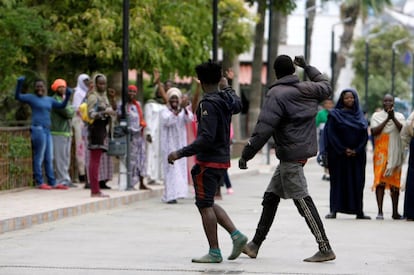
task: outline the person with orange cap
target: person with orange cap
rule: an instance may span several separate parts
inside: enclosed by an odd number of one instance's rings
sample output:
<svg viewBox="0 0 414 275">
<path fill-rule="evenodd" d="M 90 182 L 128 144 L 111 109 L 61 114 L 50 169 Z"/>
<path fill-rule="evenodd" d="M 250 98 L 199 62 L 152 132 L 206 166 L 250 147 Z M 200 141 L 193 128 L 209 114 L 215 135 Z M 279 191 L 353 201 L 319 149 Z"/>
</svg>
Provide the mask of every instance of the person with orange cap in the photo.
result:
<svg viewBox="0 0 414 275">
<path fill-rule="evenodd" d="M 30 127 L 33 156 L 33 166 L 34 182 L 36 187 L 41 190 L 60 189 L 67 189 L 66 185 L 56 184 L 53 166 L 53 143 L 50 130 L 51 128 L 51 118 L 50 113 L 53 108 L 62 109 L 66 107 L 72 92 L 72 90 L 65 85 L 65 89 L 66 91 L 64 100 L 60 102 L 51 97 L 47 96 L 46 86 L 44 80 L 36 80 L 34 88 L 35 89 L 34 94 L 21 94 L 22 89 L 25 78 L 24 76 L 18 78 L 15 93 L 15 99 L 27 104 L 31 107 L 32 113 L 31 125 Z M 43 178 L 43 167 L 44 165 L 45 174 L 47 178 L 47 184 Z"/>
<path fill-rule="evenodd" d="M 53 145 L 54 162 L 55 174 L 57 183 L 65 186 L 66 187 L 77 187 L 72 182 L 69 171 L 71 156 L 72 130 L 71 121 L 74 115 L 74 110 L 72 105 L 68 105 L 63 109 L 53 108 L 51 114 L 51 133 L 54 146 Z M 61 79 L 56 79 L 51 86 L 51 88 L 54 93 L 53 97 L 56 101 L 61 102 L 65 99 L 65 92 L 67 85 L 65 80 Z"/>
</svg>

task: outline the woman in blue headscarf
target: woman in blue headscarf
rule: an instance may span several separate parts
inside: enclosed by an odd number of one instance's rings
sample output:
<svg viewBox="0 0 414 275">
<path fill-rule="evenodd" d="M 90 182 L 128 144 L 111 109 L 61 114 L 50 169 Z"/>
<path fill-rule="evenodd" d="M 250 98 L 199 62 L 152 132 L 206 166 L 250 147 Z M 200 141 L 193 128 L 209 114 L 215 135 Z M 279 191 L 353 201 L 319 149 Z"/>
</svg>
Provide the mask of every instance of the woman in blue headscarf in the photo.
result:
<svg viewBox="0 0 414 275">
<path fill-rule="evenodd" d="M 328 158 L 330 177 L 330 212 L 325 218 L 336 218 L 337 212 L 348 214 L 356 214 L 356 219 L 371 219 L 363 213 L 363 192 L 365 184 L 366 150 L 365 150 L 368 139 L 368 133 L 367 131 L 368 123 L 360 107 L 357 91 L 353 89 L 349 88 L 342 91 L 339 99 L 334 109 L 331 110 L 324 131 L 326 143 L 326 149 Z"/>
</svg>

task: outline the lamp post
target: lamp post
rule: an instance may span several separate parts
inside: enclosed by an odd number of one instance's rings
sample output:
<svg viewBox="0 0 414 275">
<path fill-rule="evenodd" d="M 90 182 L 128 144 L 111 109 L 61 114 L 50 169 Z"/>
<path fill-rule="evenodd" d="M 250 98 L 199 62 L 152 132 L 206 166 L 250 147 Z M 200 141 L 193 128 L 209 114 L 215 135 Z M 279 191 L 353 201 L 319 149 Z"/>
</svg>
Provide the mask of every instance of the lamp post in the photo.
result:
<svg viewBox="0 0 414 275">
<path fill-rule="evenodd" d="M 335 47 L 335 42 L 334 44 L 335 36 L 335 27 L 338 25 L 350 22 L 353 19 L 350 17 L 348 17 L 332 25 L 331 32 L 331 86 L 333 91 L 334 91 L 334 87 L 335 71 L 336 58 Z"/>
<path fill-rule="evenodd" d="M 218 39 L 217 35 L 218 23 L 217 24 L 218 18 L 218 0 L 213 0 L 213 24 L 212 31 L 213 35 L 212 48 L 212 58 L 214 62 L 217 62 L 218 58 Z"/>
<path fill-rule="evenodd" d="M 395 57 L 397 49 L 397 46 L 409 40 L 409 39 L 408 37 L 401 39 L 400 39 L 392 43 L 392 55 L 391 74 L 391 94 L 394 98 L 395 82 Z"/>
<path fill-rule="evenodd" d="M 128 129 L 128 117 L 126 111 L 126 106 L 128 94 L 128 80 L 129 58 L 129 7 L 130 5 L 129 0 L 123 0 L 123 41 L 122 64 L 122 113 L 120 122 L 120 126 L 125 127 L 125 129 Z M 131 184 L 131 171 L 129 166 L 130 160 L 130 142 L 129 131 L 125 131 L 127 132 L 126 137 L 126 160 L 127 182 L 127 190 L 131 190 L 133 188 Z"/>
</svg>

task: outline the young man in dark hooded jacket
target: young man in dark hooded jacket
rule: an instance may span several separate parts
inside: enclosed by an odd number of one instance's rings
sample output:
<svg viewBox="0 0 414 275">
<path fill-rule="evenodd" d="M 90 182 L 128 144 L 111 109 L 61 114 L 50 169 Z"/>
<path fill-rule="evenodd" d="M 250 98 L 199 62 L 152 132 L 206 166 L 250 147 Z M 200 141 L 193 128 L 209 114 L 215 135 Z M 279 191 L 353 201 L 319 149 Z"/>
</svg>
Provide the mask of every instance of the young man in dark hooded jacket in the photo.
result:
<svg viewBox="0 0 414 275">
<path fill-rule="evenodd" d="M 274 65 L 277 81 L 269 87 L 263 106 L 253 133 L 248 143 L 244 148 L 239 163 L 239 168 L 247 169 L 247 161 L 253 158 L 272 135 L 274 139 L 276 155 L 280 162 L 264 194 L 262 203 L 263 209 L 253 240 L 246 245 L 242 252 L 255 259 L 259 249 L 271 227 L 281 198 L 286 199 L 293 199 L 298 211 L 305 219 L 319 246 L 319 251 L 311 257 L 303 260 L 307 262 L 320 262 L 334 260 L 336 256 L 331 248 L 318 212 L 308 192 L 306 179 L 304 175 L 303 167 L 309 157 L 315 156 L 317 152 L 317 144 L 315 119 L 318 109 L 318 104 L 332 95 L 332 89 L 327 79 L 314 67 L 307 65 L 303 57 L 296 56 L 294 63 L 289 56 L 281 55 L 276 58 Z M 303 68 L 310 81 L 301 82 L 295 72 L 294 64 Z"/>
<path fill-rule="evenodd" d="M 240 232 L 235 226 L 223 208 L 222 208 L 214 202 L 214 198 L 217 188 L 230 165 L 230 125 L 232 115 L 240 112 L 242 107 L 240 98 L 235 94 L 234 90 L 226 85 L 227 81 L 222 75 L 222 70 L 220 65 L 210 61 L 196 66 L 196 72 L 204 93 L 203 97 L 199 104 L 196 112 L 198 124 L 197 135 L 196 140 L 191 144 L 176 151 L 169 154 L 168 159 L 169 163 L 173 164 L 176 159 L 196 155 L 196 163 L 191 171 L 194 184 L 196 199 L 196 204 L 201 215 L 204 229 L 206 235 L 210 246 L 209 253 L 199 258 L 192 259 L 193 262 L 202 263 L 218 263 L 222 262 L 222 258 L 218 243 L 217 230 L 217 223 L 221 225 L 230 235 L 233 241 L 233 249 L 231 254 L 228 258 L 230 261 L 236 259 L 241 253 L 243 248 L 247 242 L 247 237 Z M 224 81 L 225 89 L 219 90 L 219 82 L 222 87 Z"/>
</svg>

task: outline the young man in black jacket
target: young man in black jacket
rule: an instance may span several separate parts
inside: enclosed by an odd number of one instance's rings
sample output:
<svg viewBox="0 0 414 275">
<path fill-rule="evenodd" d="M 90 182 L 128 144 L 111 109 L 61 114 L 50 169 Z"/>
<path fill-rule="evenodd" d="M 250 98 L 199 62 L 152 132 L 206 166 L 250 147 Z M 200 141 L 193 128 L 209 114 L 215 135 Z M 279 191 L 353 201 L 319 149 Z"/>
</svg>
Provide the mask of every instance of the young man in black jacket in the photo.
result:
<svg viewBox="0 0 414 275">
<path fill-rule="evenodd" d="M 247 169 L 247 161 L 253 158 L 272 135 L 274 139 L 276 155 L 280 162 L 264 194 L 262 203 L 263 209 L 253 240 L 246 245 L 242 252 L 255 259 L 259 249 L 271 227 L 281 198 L 286 199 L 292 198 L 299 212 L 305 219 L 319 246 L 319 251 L 311 257 L 303 260 L 309 262 L 320 262 L 334 260 L 336 256 L 332 250 L 328 240 L 321 220 L 317 210 L 308 192 L 306 180 L 304 175 L 303 168 L 308 158 L 316 155 L 317 151 L 316 126 L 315 119 L 318 109 L 318 104 L 332 95 L 332 89 L 327 79 L 314 67 L 307 65 L 303 57 L 295 57 L 295 64 L 304 69 L 310 81 L 301 82 L 295 72 L 294 64 L 291 58 L 285 55 L 279 55 L 274 62 L 274 68 L 277 80 L 270 88 L 266 95 L 263 106 L 253 133 L 248 143 L 244 148 L 239 163 L 239 168 Z"/>
<path fill-rule="evenodd" d="M 191 171 L 194 184 L 196 199 L 196 204 L 202 217 L 203 227 L 210 246 L 209 253 L 199 258 L 192 259 L 192 262 L 201 263 L 218 263 L 222 262 L 222 258 L 218 243 L 217 230 L 217 223 L 221 225 L 230 235 L 233 241 L 233 249 L 231 254 L 227 259 L 234 260 L 240 255 L 243 248 L 247 242 L 247 237 L 240 232 L 235 226 L 223 208 L 222 208 L 214 202 L 214 196 L 222 178 L 230 164 L 230 125 L 232 115 L 240 112 L 242 107 L 240 98 L 235 93 L 231 87 L 227 87 L 220 91 L 218 85 L 227 80 L 222 77 L 221 66 L 210 61 L 196 66 L 196 72 L 202 88 L 204 92 L 204 95 L 198 106 L 196 113 L 198 121 L 197 138 L 193 143 L 174 152 L 171 152 L 168 157 L 168 162 L 174 165 L 174 161 L 180 158 L 196 155 L 196 163 Z"/>
</svg>

